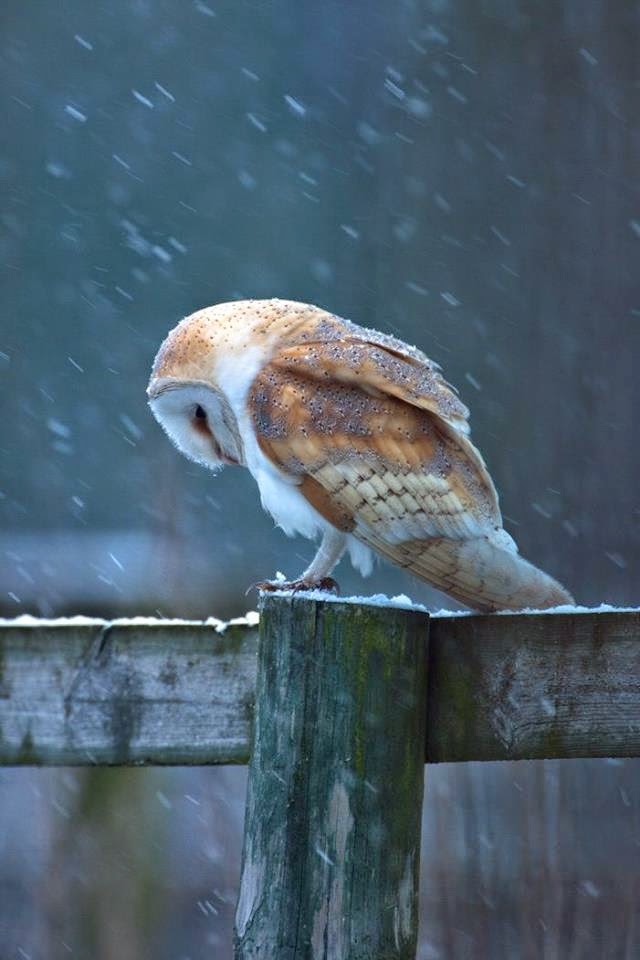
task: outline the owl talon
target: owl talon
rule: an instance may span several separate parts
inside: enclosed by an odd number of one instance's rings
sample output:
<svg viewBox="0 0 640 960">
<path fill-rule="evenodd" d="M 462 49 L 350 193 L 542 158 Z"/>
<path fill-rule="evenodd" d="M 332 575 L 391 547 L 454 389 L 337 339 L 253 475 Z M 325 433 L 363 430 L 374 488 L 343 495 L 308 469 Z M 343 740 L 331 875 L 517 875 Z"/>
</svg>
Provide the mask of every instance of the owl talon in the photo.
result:
<svg viewBox="0 0 640 960">
<path fill-rule="evenodd" d="M 253 589 L 263 592 L 290 591 L 294 593 L 303 592 L 314 590 L 319 590 L 339 595 L 340 592 L 338 583 L 332 577 L 324 577 L 317 581 L 313 581 L 302 578 L 293 581 L 277 580 L 273 581 L 267 580 L 254 583 L 247 592 Z"/>
<path fill-rule="evenodd" d="M 285 584 L 285 581 L 272 581 L 266 580 L 256 582 L 250 585 L 245 592 L 245 596 L 249 594 L 254 589 L 260 592 L 272 592 L 281 588 L 280 584 Z"/>
<path fill-rule="evenodd" d="M 334 578 L 327 576 L 310 585 L 309 589 L 315 589 L 339 595 L 340 593 L 340 586 Z"/>
</svg>

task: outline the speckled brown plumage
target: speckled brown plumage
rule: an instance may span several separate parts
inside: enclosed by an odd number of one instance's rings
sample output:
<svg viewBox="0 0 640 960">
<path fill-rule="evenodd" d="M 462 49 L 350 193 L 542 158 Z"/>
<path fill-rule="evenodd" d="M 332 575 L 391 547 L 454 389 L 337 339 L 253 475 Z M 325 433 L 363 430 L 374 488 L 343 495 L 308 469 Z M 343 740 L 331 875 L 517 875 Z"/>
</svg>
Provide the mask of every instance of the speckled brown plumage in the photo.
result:
<svg viewBox="0 0 640 960">
<path fill-rule="evenodd" d="M 227 454 L 248 466 L 267 497 L 263 462 L 295 489 L 332 529 L 352 536 L 399 565 L 469 605 L 484 609 L 550 605 L 570 599 L 564 588 L 519 557 L 512 540 L 503 530 L 496 492 L 481 456 L 468 437 L 468 410 L 424 353 L 394 338 L 361 327 L 310 305 L 275 300 L 232 303 L 202 310 L 183 321 L 164 342 L 154 365 L 149 395 L 179 384 L 209 385 L 221 399 L 223 417 L 237 419 L 228 429 L 239 437 L 237 454 Z M 248 388 L 243 393 L 237 383 L 246 376 Z"/>
<path fill-rule="evenodd" d="M 301 487 L 317 510 L 339 529 L 347 529 L 378 552 L 451 594 L 462 594 L 456 587 L 456 565 L 445 548 L 446 538 L 463 539 L 480 535 L 486 525 L 501 526 L 496 493 L 480 457 L 467 439 L 435 412 L 443 407 L 455 416 L 463 405 L 436 381 L 435 387 L 422 373 L 406 372 L 411 387 L 405 390 L 402 379 L 391 380 L 394 358 L 388 366 L 376 346 L 368 356 L 363 343 L 354 350 L 345 343 L 325 345 L 315 343 L 307 348 L 283 351 L 258 374 L 249 397 L 260 445 L 264 453 L 290 474 L 312 478 L 324 492 L 323 499 Z M 422 379 L 427 389 L 420 394 L 413 385 Z"/>
</svg>

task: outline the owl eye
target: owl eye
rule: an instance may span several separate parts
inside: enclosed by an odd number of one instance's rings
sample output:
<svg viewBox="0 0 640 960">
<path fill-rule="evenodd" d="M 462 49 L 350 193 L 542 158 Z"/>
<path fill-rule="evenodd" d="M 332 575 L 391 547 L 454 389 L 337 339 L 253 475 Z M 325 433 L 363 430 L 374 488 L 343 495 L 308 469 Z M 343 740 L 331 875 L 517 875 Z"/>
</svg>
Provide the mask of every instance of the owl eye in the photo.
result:
<svg viewBox="0 0 640 960">
<path fill-rule="evenodd" d="M 193 410 L 192 419 L 192 425 L 197 432 L 204 436 L 211 437 L 211 431 L 209 425 L 206 410 L 200 405 L 196 405 Z"/>
</svg>

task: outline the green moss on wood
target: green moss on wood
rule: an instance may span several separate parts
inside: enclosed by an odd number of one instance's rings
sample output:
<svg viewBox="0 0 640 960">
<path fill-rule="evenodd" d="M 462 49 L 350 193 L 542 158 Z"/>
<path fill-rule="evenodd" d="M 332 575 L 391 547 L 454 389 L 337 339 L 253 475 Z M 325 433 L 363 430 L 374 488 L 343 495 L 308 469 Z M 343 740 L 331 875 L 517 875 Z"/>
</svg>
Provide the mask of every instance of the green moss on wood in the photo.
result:
<svg viewBox="0 0 640 960">
<path fill-rule="evenodd" d="M 15 757 L 14 762 L 21 765 L 37 765 L 39 762 L 38 754 L 32 737 L 31 730 L 28 729 L 21 742 L 19 750 Z"/>
<path fill-rule="evenodd" d="M 438 701 L 447 704 L 447 724 L 440 723 L 434 731 L 437 736 L 438 746 L 449 761 L 467 756 L 473 749 L 477 731 L 482 724 L 482 708 L 475 697 L 477 686 L 474 682 L 474 674 L 470 664 L 456 664 L 452 659 L 447 659 L 442 670 L 438 674 Z"/>
<path fill-rule="evenodd" d="M 538 755 L 542 758 L 551 758 L 564 756 L 566 752 L 566 746 L 564 737 L 560 723 L 554 723 L 549 727 L 544 729 L 540 738 L 540 749 Z"/>
</svg>

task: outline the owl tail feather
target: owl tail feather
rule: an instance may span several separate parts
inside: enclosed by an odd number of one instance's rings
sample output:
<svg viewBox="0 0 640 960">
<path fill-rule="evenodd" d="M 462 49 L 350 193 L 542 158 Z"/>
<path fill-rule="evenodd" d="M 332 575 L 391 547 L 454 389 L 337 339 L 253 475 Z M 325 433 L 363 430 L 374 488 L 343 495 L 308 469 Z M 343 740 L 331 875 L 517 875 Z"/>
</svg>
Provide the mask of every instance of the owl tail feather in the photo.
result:
<svg viewBox="0 0 640 960">
<path fill-rule="evenodd" d="M 404 555 L 402 565 L 415 574 L 471 608 L 484 612 L 504 610 L 543 609 L 575 602 L 569 592 L 557 581 L 521 557 L 511 537 L 504 530 L 498 530 L 493 536 L 459 540 L 440 538 L 402 544 Z"/>
<path fill-rule="evenodd" d="M 533 609 L 543 609 L 565 604 L 573 604 L 573 598 L 560 583 L 520 556 L 516 551 L 484 539 L 477 539 L 458 543 L 458 572 L 453 578 L 450 594 L 472 608 L 485 611 Z"/>
</svg>

